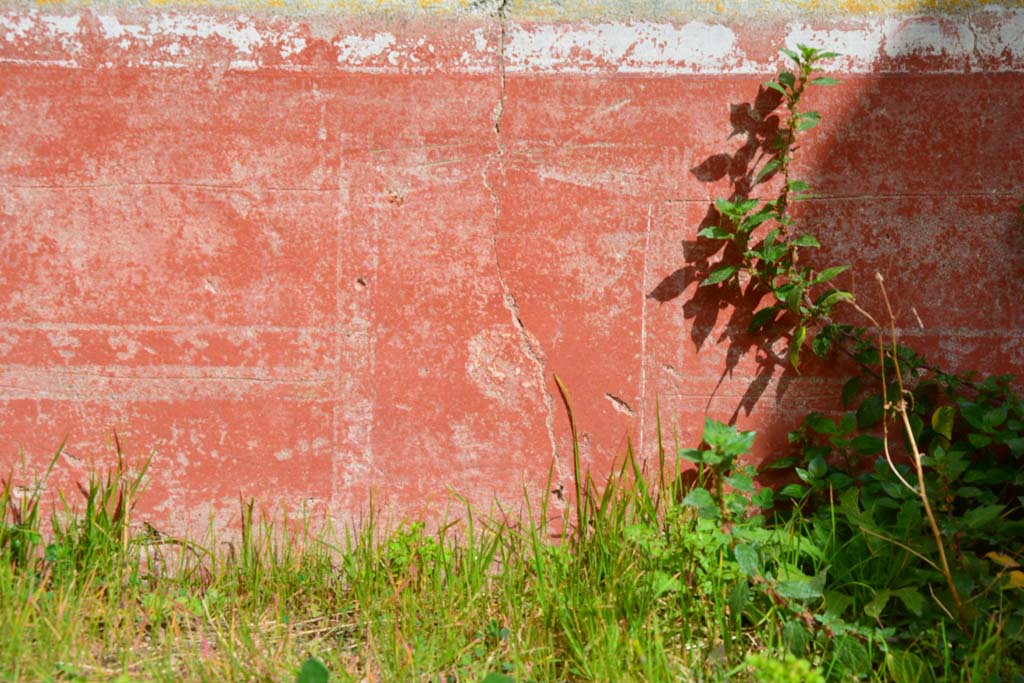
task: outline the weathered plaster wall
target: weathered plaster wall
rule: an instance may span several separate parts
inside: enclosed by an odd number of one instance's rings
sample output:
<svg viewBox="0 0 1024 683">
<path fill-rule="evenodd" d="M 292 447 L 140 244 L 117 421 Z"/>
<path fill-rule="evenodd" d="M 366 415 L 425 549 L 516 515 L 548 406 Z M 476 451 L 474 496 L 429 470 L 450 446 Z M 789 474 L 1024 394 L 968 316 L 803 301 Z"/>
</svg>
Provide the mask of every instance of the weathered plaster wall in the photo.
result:
<svg viewBox="0 0 1024 683">
<path fill-rule="evenodd" d="M 807 409 L 834 400 L 838 380 L 828 367 L 809 364 L 800 375 L 769 363 L 742 332 L 747 322 L 696 291 L 702 249 L 694 237 L 712 198 L 728 194 L 730 165 L 745 139 L 740 108 L 779 67 L 778 47 L 804 41 L 845 53 L 833 66 L 844 83 L 810 96 L 826 122 L 809 135 L 798 164 L 820 193 L 800 211 L 827 248 L 823 260 L 856 264 L 849 284 L 870 308 L 877 303 L 870 274 L 881 269 L 900 304 L 905 333 L 952 367 L 1019 372 L 1024 364 L 1024 240 L 1015 209 L 1024 199 L 1024 11 L 1019 3 L 795 2 L 524 3 L 358 2 L 0 5 L 0 457 L 4 470 L 42 464 L 66 438 L 65 479 L 111 459 L 111 429 L 134 455 L 155 450 L 147 509 L 180 525 L 235 506 L 238 495 L 350 516 L 375 503 L 403 513 L 444 504 L 448 486 L 478 503 L 539 493 L 554 462 L 554 483 L 569 486 L 569 435 L 551 375 L 558 372 L 574 393 L 586 466 L 605 473 L 631 436 L 642 455 L 651 456 L 658 408 L 666 431 L 691 446 L 698 438 L 704 412 L 762 430 L 761 455 L 770 453 Z"/>
</svg>

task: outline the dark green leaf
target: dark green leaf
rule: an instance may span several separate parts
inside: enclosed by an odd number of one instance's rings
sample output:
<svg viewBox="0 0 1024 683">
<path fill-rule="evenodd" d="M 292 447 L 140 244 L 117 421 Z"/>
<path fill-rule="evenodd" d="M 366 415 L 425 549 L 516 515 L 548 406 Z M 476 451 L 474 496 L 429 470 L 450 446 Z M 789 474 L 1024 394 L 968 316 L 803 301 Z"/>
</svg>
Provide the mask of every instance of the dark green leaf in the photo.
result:
<svg viewBox="0 0 1024 683">
<path fill-rule="evenodd" d="M 912 434 L 916 440 L 920 440 L 924 427 L 924 423 L 920 416 L 915 413 L 908 414 L 908 420 L 911 426 Z"/>
<path fill-rule="evenodd" d="M 782 71 L 779 75 L 778 82 L 787 88 L 791 89 L 795 83 L 795 76 L 793 73 L 786 71 Z"/>
<path fill-rule="evenodd" d="M 743 474 L 736 473 L 725 477 L 725 481 L 728 485 L 737 490 L 749 493 L 754 493 L 754 487 L 752 478 Z"/>
<path fill-rule="evenodd" d="M 749 601 L 750 595 L 750 590 L 747 581 L 743 580 L 736 583 L 730 591 L 729 596 L 729 603 L 730 613 L 734 618 L 739 619 Z"/>
<path fill-rule="evenodd" d="M 910 611 L 916 616 L 922 616 L 926 603 L 926 598 L 915 588 L 911 587 L 907 587 L 893 591 L 893 595 L 899 599 L 906 607 Z"/>
<path fill-rule="evenodd" d="M 807 487 L 796 484 L 789 484 L 782 487 L 778 492 L 780 496 L 792 498 L 802 498 L 807 493 L 808 489 Z"/>
<path fill-rule="evenodd" d="M 773 81 L 768 81 L 763 83 L 763 86 L 775 90 L 779 92 L 784 96 L 789 96 L 785 88 L 779 84 Z"/>
<path fill-rule="evenodd" d="M 794 286 L 786 293 L 785 303 L 786 307 L 791 311 L 795 313 L 799 312 L 800 306 L 803 299 L 804 289 L 796 283 L 790 283 Z"/>
<path fill-rule="evenodd" d="M 819 113 L 814 111 L 809 111 L 800 115 L 796 128 L 798 132 L 806 131 L 815 127 L 820 123 L 821 117 Z"/>
<path fill-rule="evenodd" d="M 984 448 L 992 443 L 992 438 L 983 434 L 971 433 L 968 436 L 968 440 L 971 444 L 973 446 L 977 448 Z"/>
<path fill-rule="evenodd" d="M 975 530 L 980 530 L 989 526 L 999 518 L 1006 506 L 998 505 L 988 505 L 982 506 L 968 510 L 963 516 L 962 521 L 969 528 Z"/>
<path fill-rule="evenodd" d="M 718 240 L 725 240 L 733 238 L 733 232 L 719 226 L 710 226 L 698 232 L 698 236 Z"/>
<path fill-rule="evenodd" d="M 734 549 L 735 558 L 740 569 L 743 574 L 749 577 L 754 577 L 758 576 L 762 573 L 760 557 L 755 547 L 745 544 L 738 544 Z"/>
<path fill-rule="evenodd" d="M 814 336 L 812 340 L 812 350 L 818 357 L 825 358 L 830 354 L 833 342 L 832 338 L 827 333 L 823 332 Z"/>
<path fill-rule="evenodd" d="M 839 84 L 840 82 L 839 80 L 834 78 L 828 77 L 819 77 L 809 81 L 815 85 L 829 86 Z"/>
<path fill-rule="evenodd" d="M 952 435 L 956 411 L 952 406 L 943 406 L 936 409 L 931 418 L 931 425 L 933 430 L 947 439 L 952 439 Z"/>
<path fill-rule="evenodd" d="M 777 585 L 776 590 L 783 597 L 798 600 L 805 600 L 816 599 L 822 597 L 822 593 L 820 588 L 816 586 L 813 579 L 801 579 L 797 580 L 780 581 Z"/>
<path fill-rule="evenodd" d="M 820 297 L 816 305 L 823 309 L 826 314 L 830 313 L 833 306 L 841 301 L 851 301 L 855 298 L 852 293 L 845 291 L 838 290 L 825 293 Z"/>
<path fill-rule="evenodd" d="M 872 435 L 864 434 L 856 435 L 851 441 L 850 446 L 857 452 L 864 455 L 871 455 L 882 452 L 883 448 L 883 442 L 881 438 Z"/>
<path fill-rule="evenodd" d="M 863 400 L 857 410 L 857 424 L 859 429 L 868 429 L 879 423 L 884 415 L 884 403 L 881 395 L 876 394 L 868 397 Z"/>
<path fill-rule="evenodd" d="M 792 620 L 786 622 L 782 630 L 782 639 L 788 650 L 793 653 L 799 656 L 805 654 L 809 645 L 810 637 L 806 628 L 798 621 Z M 814 680 L 813 674 L 810 678 Z"/>
<path fill-rule="evenodd" d="M 780 51 L 792 60 L 797 63 L 801 63 L 801 56 L 797 52 L 784 48 L 780 50 Z"/>
<path fill-rule="evenodd" d="M 710 492 L 704 488 L 696 487 L 682 500 L 682 505 L 696 508 L 700 510 L 713 509 L 717 509 L 717 506 Z"/>
<path fill-rule="evenodd" d="M 822 284 L 831 280 L 843 272 L 849 269 L 850 265 L 844 265 L 842 266 L 837 266 L 824 269 L 816 276 L 812 282 L 813 285 Z"/>
<path fill-rule="evenodd" d="M 743 230 L 749 232 L 755 229 L 771 218 L 775 214 L 769 209 L 764 209 L 748 216 L 742 221 L 741 226 Z"/>
<path fill-rule="evenodd" d="M 833 471 L 828 475 L 827 480 L 838 490 L 844 489 L 853 484 L 856 481 L 851 477 L 843 472 Z"/>
<path fill-rule="evenodd" d="M 516 683 L 514 678 L 502 673 L 492 671 L 485 676 L 480 683 Z"/>
<path fill-rule="evenodd" d="M 756 199 L 747 199 L 737 203 L 735 212 L 738 218 L 745 215 L 755 208 L 760 200 Z"/>
<path fill-rule="evenodd" d="M 931 668 L 921 657 L 912 652 L 893 648 L 888 651 L 885 656 L 886 668 L 893 683 L 932 683 L 933 679 Z"/>
<path fill-rule="evenodd" d="M 799 356 L 802 346 L 806 338 L 807 330 L 805 326 L 801 325 L 794 331 L 789 350 L 789 360 L 793 367 L 798 370 Z"/>
<path fill-rule="evenodd" d="M 785 457 L 774 461 L 762 467 L 763 470 L 768 470 L 789 469 L 799 462 L 799 458 L 795 456 L 788 457 Z"/>
<path fill-rule="evenodd" d="M 983 418 L 984 425 L 991 429 L 999 426 L 1006 420 L 1008 413 L 1008 407 L 1004 405 L 993 409 L 986 412 Z"/>
<path fill-rule="evenodd" d="M 764 165 L 759 171 L 755 177 L 755 183 L 758 183 L 767 176 L 780 168 L 781 163 L 779 157 L 775 156 Z"/>
<path fill-rule="evenodd" d="M 299 672 L 296 678 L 296 683 L 327 683 L 329 676 L 329 672 L 325 665 L 317 657 L 310 657 L 303 663 Z"/>
<path fill-rule="evenodd" d="M 813 235 L 803 234 L 792 240 L 790 244 L 800 247 L 812 247 L 816 248 L 821 246 L 818 241 Z"/>
<path fill-rule="evenodd" d="M 820 434 L 829 435 L 834 435 L 838 434 L 837 426 L 833 420 L 824 416 L 819 413 L 815 412 L 809 414 L 805 419 L 805 423 L 812 429 Z"/>
<path fill-rule="evenodd" d="M 876 619 L 880 616 L 891 596 L 891 592 L 887 589 L 882 589 L 874 595 L 871 601 L 866 604 L 864 608 L 865 614 L 871 618 Z"/>
<path fill-rule="evenodd" d="M 811 478 L 815 480 L 823 478 L 828 473 L 828 465 L 824 458 L 819 456 L 811 460 L 808 464 L 807 470 Z"/>
<path fill-rule="evenodd" d="M 749 451 L 753 445 L 755 435 L 755 431 L 739 431 L 734 427 L 718 421 L 705 418 L 703 441 L 716 450 L 734 457 Z"/>
<path fill-rule="evenodd" d="M 849 407 L 860 391 L 860 377 L 853 377 L 845 383 L 842 389 L 842 402 L 844 407 Z"/>
<path fill-rule="evenodd" d="M 722 214 L 728 216 L 736 214 L 738 210 L 736 204 L 725 199 L 720 198 L 715 200 L 715 208 Z"/>
<path fill-rule="evenodd" d="M 686 448 L 677 450 L 677 456 L 684 459 L 697 463 L 704 463 L 703 452 L 702 450 L 691 448 Z"/>
<path fill-rule="evenodd" d="M 783 256 L 787 254 L 788 250 L 787 246 L 783 243 L 776 243 L 765 249 L 764 260 L 769 263 L 775 263 Z"/>
<path fill-rule="evenodd" d="M 845 635 L 835 638 L 833 646 L 834 658 L 841 671 L 858 672 L 863 672 L 871 670 L 871 658 L 864 644 L 851 635 Z"/>
<path fill-rule="evenodd" d="M 769 488 L 766 487 L 761 489 L 751 497 L 751 503 L 756 506 L 765 509 L 772 507 L 775 501 L 774 492 Z"/>
<path fill-rule="evenodd" d="M 756 332 L 768 323 L 773 320 L 777 312 L 777 308 L 773 306 L 757 311 L 754 315 L 748 327 L 748 332 L 751 333 Z"/>
<path fill-rule="evenodd" d="M 728 279 L 739 270 L 738 266 L 730 265 L 728 266 L 723 266 L 711 272 L 709 276 L 701 283 L 701 286 L 716 284 Z"/>
<path fill-rule="evenodd" d="M 839 423 L 839 430 L 842 435 L 847 435 L 853 432 L 856 428 L 856 415 L 853 411 L 844 413 Z"/>
</svg>

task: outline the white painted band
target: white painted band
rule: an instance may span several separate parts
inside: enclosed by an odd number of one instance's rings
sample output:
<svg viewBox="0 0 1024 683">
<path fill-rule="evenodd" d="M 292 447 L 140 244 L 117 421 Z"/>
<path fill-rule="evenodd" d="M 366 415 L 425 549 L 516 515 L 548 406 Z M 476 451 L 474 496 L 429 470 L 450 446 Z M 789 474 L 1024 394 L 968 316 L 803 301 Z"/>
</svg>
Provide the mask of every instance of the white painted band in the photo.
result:
<svg viewBox="0 0 1024 683">
<path fill-rule="evenodd" d="M 508 23 L 502 40 L 498 22 L 405 23 L 399 32 L 342 20 L 331 38 L 322 38 L 324 16 L 315 32 L 308 23 L 288 18 L 256 18 L 215 12 L 82 10 L 71 14 L 47 13 L 32 9 L 0 11 L 0 63 L 39 64 L 62 67 L 114 67 L 189 68 L 214 62 L 233 69 L 277 69 L 420 73 L 424 72 L 489 73 L 499 69 L 498 53 L 503 42 L 504 69 L 510 73 L 553 74 L 613 73 L 663 75 L 682 74 L 758 74 L 775 72 L 784 62 L 775 52 L 770 27 L 720 24 L 701 22 Z M 825 68 L 847 74 L 920 68 L 926 71 L 1024 71 L 1024 9 L 991 9 L 962 14 L 839 19 L 829 25 L 780 24 L 780 42 L 791 48 L 801 43 L 842 53 Z M 326 42 L 336 56 L 333 65 L 311 64 L 307 52 Z M 95 55 L 97 38 L 102 45 L 102 55 Z"/>
</svg>

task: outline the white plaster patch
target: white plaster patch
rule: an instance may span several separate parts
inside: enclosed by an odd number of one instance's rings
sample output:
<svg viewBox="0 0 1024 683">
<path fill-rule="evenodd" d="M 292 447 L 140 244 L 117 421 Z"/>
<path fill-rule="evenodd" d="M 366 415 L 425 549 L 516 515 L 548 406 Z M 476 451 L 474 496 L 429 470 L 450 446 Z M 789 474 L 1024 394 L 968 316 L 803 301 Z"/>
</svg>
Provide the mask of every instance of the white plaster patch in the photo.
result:
<svg viewBox="0 0 1024 683">
<path fill-rule="evenodd" d="M 11 43 L 26 38 L 31 30 L 36 24 L 37 13 L 31 12 L 26 15 L 21 15 L 11 12 L 0 16 L 0 30 L 2 30 L 5 42 Z"/>
<path fill-rule="evenodd" d="M 509 28 L 506 49 L 507 69 L 514 71 L 532 71 L 584 72 L 612 69 L 626 73 L 649 72 L 673 72 L 680 73 L 728 70 L 740 61 L 735 52 L 735 35 L 729 27 L 693 22 L 680 26 L 642 22 L 633 24 L 615 23 L 580 25 L 541 25 L 528 27 L 517 25 Z"/>
<path fill-rule="evenodd" d="M 944 55 L 952 57 L 967 57 L 974 47 L 974 40 L 969 26 L 963 21 L 954 21 L 950 18 L 929 16 L 927 17 L 916 17 L 902 21 L 890 19 L 886 21 L 886 37 L 884 51 L 890 57 L 898 57 L 914 55 Z"/>
<path fill-rule="evenodd" d="M 837 60 L 841 65 L 841 70 L 850 71 L 869 71 L 881 51 L 886 35 L 884 26 L 879 22 L 871 22 L 859 27 L 850 29 L 830 29 L 826 30 L 816 29 L 804 24 L 795 24 L 786 37 L 785 44 L 788 49 L 795 50 L 801 45 L 828 51 L 837 52 L 841 55 Z M 830 61 L 829 67 L 834 69 L 834 63 Z"/>
<path fill-rule="evenodd" d="M 80 15 L 41 15 L 41 23 L 55 34 L 67 37 L 71 37 L 75 36 L 79 33 Z"/>
<path fill-rule="evenodd" d="M 282 41 L 280 51 L 281 56 L 284 60 L 303 51 L 307 46 L 306 40 L 300 36 L 293 36 L 288 40 Z"/>
<path fill-rule="evenodd" d="M 393 33 L 379 32 L 369 37 L 355 35 L 347 36 L 335 42 L 335 45 L 338 49 L 338 64 L 349 64 L 358 65 L 381 55 L 397 42 Z"/>
<path fill-rule="evenodd" d="M 125 35 L 126 29 L 121 23 L 118 17 L 110 15 L 100 15 L 98 18 L 104 38 L 108 40 L 115 40 Z"/>
<path fill-rule="evenodd" d="M 80 16 L 76 14 L 67 15 L 61 14 L 42 14 L 35 10 L 24 12 L 11 11 L 0 15 L 0 33 L 3 37 L 3 42 L 11 44 L 35 39 L 38 34 L 47 42 L 57 42 L 63 51 L 73 58 L 82 51 Z M 49 60 L 20 59 L 5 60 L 6 61 L 29 64 L 46 63 Z M 77 62 L 73 59 L 57 60 L 57 64 L 63 66 L 77 66 Z"/>
<path fill-rule="evenodd" d="M 1015 61 L 1024 59 L 1024 12 L 1019 12 L 1007 16 L 1003 13 L 995 13 L 991 16 L 982 15 L 983 18 L 993 20 L 997 26 L 996 30 L 988 31 L 976 31 L 976 51 L 983 56 L 997 59 L 1007 57 Z"/>
<path fill-rule="evenodd" d="M 227 22 L 198 13 L 164 13 L 151 19 L 148 29 L 153 36 L 166 35 L 181 38 L 190 38 L 207 39 L 211 37 L 218 37 L 228 42 L 241 54 L 251 54 L 255 48 L 263 45 L 265 37 L 248 18 L 243 15 L 233 22 Z"/>
<path fill-rule="evenodd" d="M 0 54 L 0 62 L 79 67 L 91 42 L 85 40 L 92 15 L 106 44 L 103 64 L 179 68 L 221 59 L 226 44 L 231 67 L 254 70 L 263 66 L 261 56 L 268 48 L 281 56 L 275 68 L 308 68 L 295 58 L 308 49 L 310 27 L 300 22 L 179 10 L 131 14 L 111 9 L 90 9 L 72 13 L 44 13 L 34 9 L 11 9 L 0 13 L 0 51 L 9 46 L 15 49 Z M 684 23 L 611 21 L 598 23 L 507 24 L 504 45 L 505 68 L 511 72 L 536 73 L 728 74 L 773 72 L 785 61 L 774 56 L 751 58 L 746 53 L 763 55 L 768 36 L 739 20 L 729 26 L 698 21 Z M 792 49 L 800 43 L 841 53 L 841 57 L 824 65 L 831 71 L 856 72 L 916 68 L 899 60 L 913 55 L 936 60 L 923 67 L 930 71 L 981 68 L 990 71 L 1018 71 L 1024 69 L 1024 9 L 999 8 L 961 14 L 844 18 L 812 25 L 805 23 L 792 24 L 783 42 Z M 404 35 L 385 31 L 345 33 L 332 39 L 339 70 L 376 72 L 444 70 L 465 73 L 484 73 L 496 68 L 499 45 L 495 25 L 444 36 L 443 43 L 433 44 L 430 35 Z"/>
</svg>

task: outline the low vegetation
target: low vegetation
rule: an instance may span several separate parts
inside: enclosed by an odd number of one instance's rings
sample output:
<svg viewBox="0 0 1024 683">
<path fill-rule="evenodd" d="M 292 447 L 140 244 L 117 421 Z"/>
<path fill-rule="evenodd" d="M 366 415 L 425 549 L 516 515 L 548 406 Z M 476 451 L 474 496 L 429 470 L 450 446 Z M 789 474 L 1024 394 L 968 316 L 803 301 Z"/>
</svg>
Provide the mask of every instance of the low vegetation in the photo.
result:
<svg viewBox="0 0 1024 683">
<path fill-rule="evenodd" d="M 798 231 L 789 206 L 810 194 L 810 186 L 788 176 L 797 135 L 816 126 L 821 116 L 798 108 L 808 86 L 835 82 L 814 74 L 817 62 L 831 55 L 803 47 L 788 54 L 797 67 L 764 86 L 748 116 L 758 155 L 734 196 L 715 202 L 715 221 L 701 230 L 701 239 L 722 243 L 722 254 L 703 286 L 744 290 L 742 300 L 756 301 L 748 331 L 767 351 L 786 338 L 794 372 L 804 352 L 847 355 L 852 373 L 835 405 L 812 413 L 790 436 L 790 450 L 758 470 L 746 462 L 757 435 L 708 418 L 701 443 L 686 449 L 659 439 L 656 453 L 624 455 L 622 469 L 598 487 L 574 458 L 575 491 L 565 515 L 549 526 L 549 500 L 527 501 L 520 515 L 496 507 L 480 517 L 472 510 L 433 531 L 420 522 L 385 529 L 372 519 L 357 529 L 308 528 L 300 521 L 260 517 L 252 501 L 240 503 L 241 534 L 231 539 L 169 537 L 131 517 L 144 488 L 147 462 L 131 468 L 118 447 L 115 466 L 82 485 L 74 499 L 43 506 L 48 471 L 27 485 L 8 476 L 0 489 L 0 679 L 15 681 L 406 681 L 467 682 L 626 681 L 814 683 L 837 681 L 1024 683 L 1024 405 L 1011 378 L 982 378 L 944 373 L 901 344 L 882 280 L 878 278 L 887 312 L 880 323 L 833 283 L 846 267 L 811 268 L 798 250 L 819 247 L 816 238 Z M 754 186 L 774 182 L 780 191 L 770 201 L 750 198 Z M 568 390 L 558 381 L 576 442 L 576 427 Z M 849 313 L 865 327 L 842 321 Z"/>
</svg>

